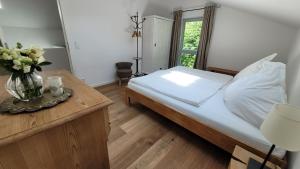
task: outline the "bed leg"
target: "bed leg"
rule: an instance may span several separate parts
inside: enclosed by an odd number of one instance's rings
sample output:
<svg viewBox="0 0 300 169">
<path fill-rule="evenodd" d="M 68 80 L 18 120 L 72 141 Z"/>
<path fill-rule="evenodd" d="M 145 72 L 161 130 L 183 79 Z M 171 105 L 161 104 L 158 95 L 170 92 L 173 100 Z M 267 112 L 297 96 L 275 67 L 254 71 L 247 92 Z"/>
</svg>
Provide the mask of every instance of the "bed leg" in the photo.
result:
<svg viewBox="0 0 300 169">
<path fill-rule="evenodd" d="M 125 88 L 125 99 L 124 97 L 126 105 L 131 106 L 132 104 L 131 93 L 129 89 L 127 88 Z"/>
<path fill-rule="evenodd" d="M 126 105 L 131 106 L 131 100 L 129 96 L 125 96 L 125 101 Z"/>
</svg>

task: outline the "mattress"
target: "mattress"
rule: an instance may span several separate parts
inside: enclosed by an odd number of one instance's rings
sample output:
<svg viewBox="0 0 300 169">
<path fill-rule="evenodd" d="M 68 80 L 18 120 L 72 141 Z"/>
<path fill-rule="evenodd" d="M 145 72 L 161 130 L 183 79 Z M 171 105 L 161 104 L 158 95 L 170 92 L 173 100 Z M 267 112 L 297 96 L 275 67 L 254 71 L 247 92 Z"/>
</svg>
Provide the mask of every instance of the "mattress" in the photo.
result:
<svg viewBox="0 0 300 169">
<path fill-rule="evenodd" d="M 152 90 L 133 83 L 129 82 L 128 87 L 133 90 L 156 101 L 161 103 L 203 124 L 237 140 L 249 146 L 266 153 L 268 152 L 272 144 L 264 138 L 259 129 L 253 126 L 237 116 L 230 112 L 225 105 L 223 99 L 224 89 L 220 90 L 213 96 L 205 102 L 200 105 L 200 107 L 196 107 L 192 105 L 185 103 Z M 280 148 L 276 148 L 273 153 L 276 157 L 283 158 L 287 152 Z"/>
<path fill-rule="evenodd" d="M 165 70 L 160 70 L 143 77 L 135 78 L 131 79 L 130 82 L 149 89 L 180 101 L 199 107 L 201 103 L 205 101 L 216 93 L 224 86 L 234 77 L 226 75 L 195 69 L 193 69 L 181 66 L 178 66 L 173 68 Z"/>
</svg>

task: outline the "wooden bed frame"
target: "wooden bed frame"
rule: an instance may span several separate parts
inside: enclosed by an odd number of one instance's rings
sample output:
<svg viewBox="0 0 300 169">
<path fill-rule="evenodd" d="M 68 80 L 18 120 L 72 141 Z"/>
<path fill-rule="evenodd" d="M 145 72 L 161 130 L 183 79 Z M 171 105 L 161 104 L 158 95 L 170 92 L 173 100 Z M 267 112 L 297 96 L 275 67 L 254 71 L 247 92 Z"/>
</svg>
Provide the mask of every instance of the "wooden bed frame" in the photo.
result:
<svg viewBox="0 0 300 169">
<path fill-rule="evenodd" d="M 188 117 L 181 113 L 167 106 L 137 92 L 127 87 L 126 86 L 125 93 L 125 100 L 128 105 L 135 103 L 139 103 L 149 108 L 163 116 L 183 127 L 199 136 L 204 139 L 230 153 L 233 153 L 235 146 L 238 145 L 243 148 L 253 153 L 262 157 L 262 158 L 266 156 L 266 154 L 241 142 L 226 135 L 199 122 L 193 119 Z M 278 165 L 283 169 L 287 167 L 287 158 L 281 159 L 277 157 L 273 156 L 270 161 Z"/>
</svg>

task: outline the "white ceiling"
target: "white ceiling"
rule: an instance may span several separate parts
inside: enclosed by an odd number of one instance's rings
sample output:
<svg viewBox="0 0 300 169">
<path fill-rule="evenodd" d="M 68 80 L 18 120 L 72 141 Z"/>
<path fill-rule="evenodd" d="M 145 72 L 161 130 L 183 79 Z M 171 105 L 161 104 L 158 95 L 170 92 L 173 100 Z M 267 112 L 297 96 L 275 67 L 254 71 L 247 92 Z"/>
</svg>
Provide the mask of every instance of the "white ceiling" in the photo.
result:
<svg viewBox="0 0 300 169">
<path fill-rule="evenodd" d="M 36 27 L 58 27 L 60 26 L 58 13 L 56 5 L 56 0 L 2 0 L 3 9 L 0 9 L 0 19 L 2 25 L 29 26 Z M 270 18 L 281 22 L 300 27 L 300 0 L 210 0 L 219 4 L 240 9 L 246 11 Z M 148 1 L 158 2 L 162 5 L 169 8 L 190 8 L 198 6 L 203 6 L 208 0 L 150 0 Z"/>
<path fill-rule="evenodd" d="M 237 8 L 268 17 L 285 23 L 300 27 L 300 0 L 213 0 L 214 2 L 225 5 Z"/>
<path fill-rule="evenodd" d="M 262 16 L 264 16 L 271 19 L 294 26 L 300 27 L 300 0 L 160 0 L 163 1 L 167 5 L 172 6 L 175 8 L 186 8 L 198 6 L 202 6 L 206 3 L 210 1 L 223 5 L 239 9 Z"/>
</svg>

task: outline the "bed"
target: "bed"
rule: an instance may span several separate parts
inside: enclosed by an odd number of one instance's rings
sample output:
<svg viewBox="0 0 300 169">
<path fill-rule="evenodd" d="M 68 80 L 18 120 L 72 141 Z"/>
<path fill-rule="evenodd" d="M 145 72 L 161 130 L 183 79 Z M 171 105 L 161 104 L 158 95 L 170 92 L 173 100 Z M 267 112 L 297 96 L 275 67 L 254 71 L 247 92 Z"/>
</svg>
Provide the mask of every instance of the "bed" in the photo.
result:
<svg viewBox="0 0 300 169">
<path fill-rule="evenodd" d="M 165 90 L 170 90 L 169 92 L 161 93 L 154 85 L 169 86 L 160 81 L 157 85 L 149 80 L 154 77 L 148 78 L 149 82 L 145 80 L 138 83 L 134 80 L 130 81 L 126 90 L 126 101 L 128 104 L 139 103 L 149 108 L 167 118 L 187 129 L 210 142 L 230 153 L 232 153 L 236 144 L 246 149 L 263 157 L 268 151 L 271 145 L 262 135 L 258 129 L 230 112 L 224 104 L 223 97 L 224 90 L 234 77 L 222 74 L 209 72 L 204 74 L 221 82 L 222 86 L 217 86 L 217 92 L 212 92 L 207 95 L 207 98 L 197 98 L 191 92 L 189 95 L 182 98 L 177 98 L 176 96 L 185 94 L 175 89 L 168 89 L 167 86 Z M 286 166 L 285 151 L 279 148 L 277 148 L 274 153 L 272 159 L 273 162 L 283 167 Z M 181 72 L 194 75 L 200 71 L 181 67 L 176 67 L 170 70 L 172 72 Z M 186 84 L 180 84 L 179 87 L 190 87 Z M 158 72 L 157 75 L 164 76 Z M 209 93 L 209 90 L 205 92 Z M 209 86 L 214 86 L 210 84 Z"/>
</svg>

